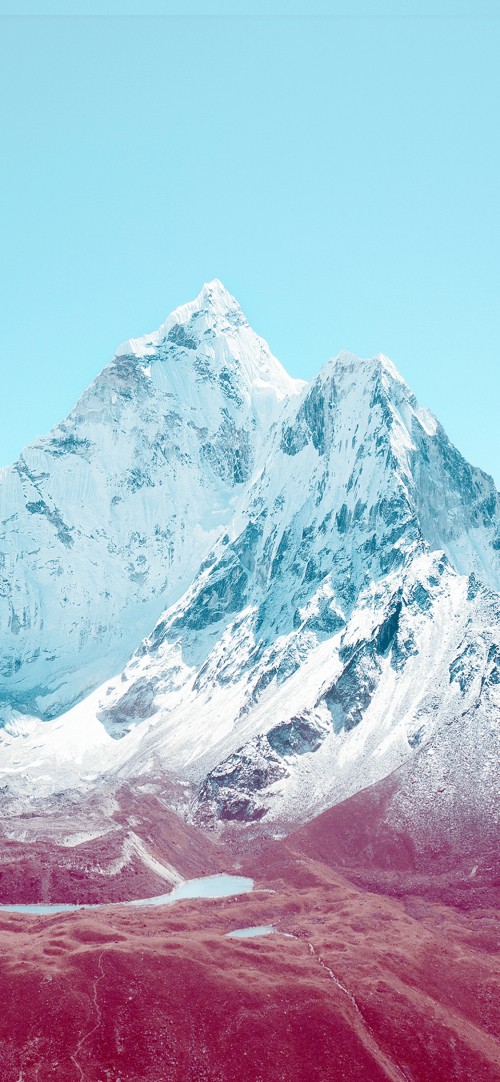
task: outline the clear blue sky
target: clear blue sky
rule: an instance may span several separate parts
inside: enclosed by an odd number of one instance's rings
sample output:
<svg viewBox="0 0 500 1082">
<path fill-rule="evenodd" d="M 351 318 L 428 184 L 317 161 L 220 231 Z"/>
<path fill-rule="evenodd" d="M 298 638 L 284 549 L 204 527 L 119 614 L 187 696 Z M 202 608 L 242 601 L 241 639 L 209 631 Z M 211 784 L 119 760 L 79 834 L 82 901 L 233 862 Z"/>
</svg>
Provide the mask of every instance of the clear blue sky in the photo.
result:
<svg viewBox="0 0 500 1082">
<path fill-rule="evenodd" d="M 434 410 L 465 457 L 500 479 L 499 403 L 500 399 L 500 150 L 500 25 L 497 0 L 334 2 L 173 3 L 157 0 L 106 2 L 0 0 L 2 167 L 0 171 L 1 463 L 13 460 L 25 444 L 63 417 L 123 339 L 153 330 L 173 307 L 196 295 L 204 281 L 218 276 L 239 300 L 250 321 L 292 373 L 309 379 L 338 350 L 389 354 L 422 402 Z"/>
</svg>

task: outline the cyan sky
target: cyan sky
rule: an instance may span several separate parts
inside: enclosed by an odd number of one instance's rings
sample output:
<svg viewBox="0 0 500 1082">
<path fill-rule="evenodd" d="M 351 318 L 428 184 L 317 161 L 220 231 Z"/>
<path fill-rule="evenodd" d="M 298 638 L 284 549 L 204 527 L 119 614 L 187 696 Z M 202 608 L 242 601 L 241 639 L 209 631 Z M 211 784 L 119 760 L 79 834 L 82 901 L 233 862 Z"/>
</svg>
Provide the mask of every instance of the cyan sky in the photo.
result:
<svg viewBox="0 0 500 1082">
<path fill-rule="evenodd" d="M 382 351 L 391 357 L 421 400 L 435 412 L 465 457 L 500 479 L 499 176 L 500 32 L 497 4 L 486 0 L 357 3 L 235 2 L 169 4 L 154 0 L 89 3 L 0 1 L 0 91 L 2 167 L 0 171 L 1 463 L 13 460 L 24 445 L 62 417 L 124 339 L 155 329 L 174 306 L 194 297 L 204 281 L 218 276 L 237 297 L 251 322 L 292 374 L 309 378 L 342 347 L 367 356 Z"/>
</svg>

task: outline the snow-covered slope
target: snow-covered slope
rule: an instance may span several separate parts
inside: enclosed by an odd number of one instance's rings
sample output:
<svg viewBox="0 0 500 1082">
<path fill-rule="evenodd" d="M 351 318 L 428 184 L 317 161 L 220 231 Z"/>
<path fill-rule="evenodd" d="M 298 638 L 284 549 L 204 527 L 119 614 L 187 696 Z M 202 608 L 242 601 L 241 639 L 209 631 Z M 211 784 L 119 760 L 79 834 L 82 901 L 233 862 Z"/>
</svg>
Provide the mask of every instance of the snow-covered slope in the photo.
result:
<svg viewBox="0 0 500 1082">
<path fill-rule="evenodd" d="M 290 379 L 246 321 L 237 303 L 217 280 L 204 287 L 197 300 L 176 310 L 155 334 L 125 343 L 81 398 L 66 420 L 24 451 L 15 465 L 0 472 L 0 624 L 2 631 L 0 699 L 45 717 L 55 716 L 122 666 L 165 606 L 180 596 L 236 507 L 261 458 L 263 441 L 283 399 L 299 391 L 301 384 Z"/>
<path fill-rule="evenodd" d="M 500 698 L 500 503 L 491 478 L 465 463 L 433 416 L 420 406 L 393 366 L 383 355 L 367 361 L 342 353 L 305 388 L 289 379 L 219 284 L 212 284 L 192 304 L 178 310 L 154 336 L 126 343 L 65 424 L 94 449 L 89 462 L 95 495 L 66 512 L 67 538 L 45 491 L 62 517 L 60 461 L 71 467 L 76 453 L 70 446 L 54 457 L 54 434 L 24 456 L 33 472 L 41 454 L 57 462 L 39 493 L 44 507 L 28 513 L 46 538 L 61 533 L 60 571 L 48 589 L 31 554 L 32 625 L 10 627 L 34 651 L 51 641 L 41 637 L 40 619 L 50 610 L 54 661 L 24 656 L 3 692 L 11 707 L 0 744 L 0 777 L 20 797 L 95 783 L 102 773 L 116 780 L 147 774 L 157 786 L 165 770 L 185 781 L 185 813 L 201 821 L 299 822 L 392 772 L 448 731 L 455 733 L 456 763 L 445 740 L 449 769 L 458 773 L 472 739 L 484 748 L 485 771 L 478 786 L 489 793 L 492 732 Z M 73 581 L 78 586 L 69 615 L 56 626 L 63 593 Z M 90 551 L 99 565 L 90 587 L 81 566 Z M 38 720 L 41 705 L 54 716 L 76 699 L 79 703 L 49 723 Z M 123 402 L 115 387 L 123 367 L 129 393 Z M 134 563 L 132 535 L 144 538 Z M 84 699 L 84 688 L 101 680 L 103 685 Z"/>
</svg>

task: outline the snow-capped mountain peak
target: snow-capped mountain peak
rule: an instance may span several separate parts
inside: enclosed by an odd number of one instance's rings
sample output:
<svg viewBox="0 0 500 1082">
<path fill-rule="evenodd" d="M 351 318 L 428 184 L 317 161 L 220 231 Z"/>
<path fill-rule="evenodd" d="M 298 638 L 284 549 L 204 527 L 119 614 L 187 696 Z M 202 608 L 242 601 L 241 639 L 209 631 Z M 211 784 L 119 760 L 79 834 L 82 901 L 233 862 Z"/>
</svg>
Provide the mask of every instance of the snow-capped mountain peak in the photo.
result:
<svg viewBox="0 0 500 1082">
<path fill-rule="evenodd" d="M 127 340 L 120 345 L 116 352 L 117 356 L 133 353 L 137 356 L 147 356 L 154 352 L 156 346 L 165 339 L 173 328 L 179 326 L 185 327 L 194 318 L 199 318 L 203 331 L 227 320 L 232 312 L 237 321 L 247 322 L 237 301 L 217 278 L 208 283 L 205 283 L 196 298 L 179 306 L 171 312 L 157 330 L 141 336 Z"/>
<path fill-rule="evenodd" d="M 155 333 L 122 344 L 114 358 L 86 390 L 66 420 L 25 450 L 17 463 L 3 471 L 0 500 L 3 537 L 0 548 L 4 577 L 0 594 L 0 616 L 7 631 L 0 668 L 0 699 L 30 704 L 29 709 L 44 715 L 57 713 L 121 665 L 161 611 L 183 591 L 233 513 L 263 455 L 268 432 L 281 410 L 283 400 L 295 396 L 303 384 L 290 378 L 262 340 L 251 329 L 237 303 L 218 281 L 206 285 L 195 300 L 175 310 Z"/>
<path fill-rule="evenodd" d="M 1 557 L 0 617 L 6 630 L 0 677 L 5 719 L 18 719 L 4 734 L 13 771 L 20 744 L 28 757 L 44 744 L 40 767 L 47 790 L 75 773 L 72 734 L 78 730 L 90 774 L 119 768 L 133 776 L 152 758 L 195 784 L 203 812 L 222 819 L 254 820 L 266 814 L 307 815 L 309 791 L 323 805 L 385 775 L 459 711 L 482 710 L 487 717 L 497 691 L 500 650 L 491 626 L 497 609 L 486 589 L 499 590 L 500 502 L 491 479 L 465 462 L 430 412 L 420 407 L 406 382 L 385 355 L 361 359 L 344 350 L 307 385 L 290 378 L 246 320 L 236 300 L 215 279 L 193 301 L 176 309 L 155 332 L 125 343 L 61 425 L 24 452 L 0 485 Z M 17 714 L 54 720 L 53 731 L 38 721 L 22 727 Z"/>
<path fill-rule="evenodd" d="M 117 349 L 116 358 L 133 355 L 138 358 L 167 360 L 176 349 L 176 361 L 181 350 L 188 368 L 190 361 L 197 360 L 199 369 L 200 352 L 204 359 L 206 371 L 218 372 L 227 382 L 234 375 L 247 393 L 266 390 L 279 399 L 298 392 L 304 382 L 292 379 L 270 351 L 267 343 L 252 330 L 239 304 L 218 279 L 205 284 L 195 299 L 175 309 L 155 332 L 125 342 Z"/>
</svg>

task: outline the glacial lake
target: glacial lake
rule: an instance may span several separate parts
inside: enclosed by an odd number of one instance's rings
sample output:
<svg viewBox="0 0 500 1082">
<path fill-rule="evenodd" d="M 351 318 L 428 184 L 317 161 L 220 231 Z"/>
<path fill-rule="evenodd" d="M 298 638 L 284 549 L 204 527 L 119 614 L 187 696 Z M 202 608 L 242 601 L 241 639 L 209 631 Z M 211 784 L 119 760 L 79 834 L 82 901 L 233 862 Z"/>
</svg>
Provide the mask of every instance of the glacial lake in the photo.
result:
<svg viewBox="0 0 500 1082">
<path fill-rule="evenodd" d="M 235 929 L 225 934 L 227 938 L 251 938 L 275 933 L 276 929 L 273 925 L 264 925 L 260 926 L 257 926 Z"/>
<path fill-rule="evenodd" d="M 0 904 L 0 912 L 14 912 L 26 914 L 45 915 L 85 909 L 93 909 L 111 906 L 124 906 L 129 907 L 170 905 L 182 900 L 203 898 L 212 899 L 235 896 L 244 893 L 248 893 L 253 890 L 254 882 L 251 878 L 224 874 L 220 874 L 185 881 L 174 888 L 168 893 L 150 898 L 119 902 L 112 902 L 88 904 Z"/>
</svg>

